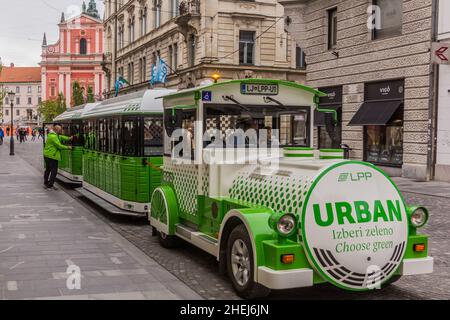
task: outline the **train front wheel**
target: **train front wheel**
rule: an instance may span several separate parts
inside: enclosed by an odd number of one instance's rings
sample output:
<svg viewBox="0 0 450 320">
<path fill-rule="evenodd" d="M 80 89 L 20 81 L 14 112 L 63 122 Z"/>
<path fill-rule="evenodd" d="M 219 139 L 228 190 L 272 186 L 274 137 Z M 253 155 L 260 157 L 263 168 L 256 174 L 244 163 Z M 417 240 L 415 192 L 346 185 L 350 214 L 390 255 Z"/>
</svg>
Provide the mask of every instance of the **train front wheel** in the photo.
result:
<svg viewBox="0 0 450 320">
<path fill-rule="evenodd" d="M 254 268 L 255 264 L 253 254 L 250 238 L 244 225 L 238 225 L 231 233 L 227 245 L 227 269 L 230 280 L 231 279 L 234 289 L 241 298 L 249 299 L 253 299 L 265 297 L 270 293 L 271 290 L 259 284 L 254 281 Z"/>
</svg>

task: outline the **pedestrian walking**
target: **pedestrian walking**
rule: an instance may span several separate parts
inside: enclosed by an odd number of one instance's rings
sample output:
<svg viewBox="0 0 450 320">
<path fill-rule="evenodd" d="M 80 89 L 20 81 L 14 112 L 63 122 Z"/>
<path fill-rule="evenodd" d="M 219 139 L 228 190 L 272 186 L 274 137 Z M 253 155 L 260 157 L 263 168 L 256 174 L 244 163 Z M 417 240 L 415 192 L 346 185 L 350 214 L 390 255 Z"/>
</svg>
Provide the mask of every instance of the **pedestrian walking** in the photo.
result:
<svg viewBox="0 0 450 320">
<path fill-rule="evenodd" d="M 33 143 L 36 139 L 36 130 L 33 129 L 31 132 L 32 137 L 31 141 L 33 141 Z"/>
<path fill-rule="evenodd" d="M 40 138 L 44 139 L 44 130 L 41 128 L 38 129 L 38 135 L 39 133 L 38 137 L 38 141 Z"/>
<path fill-rule="evenodd" d="M 4 144 L 3 143 L 4 137 L 5 136 L 4 133 L 3 128 L 0 127 L 0 145 Z"/>
<path fill-rule="evenodd" d="M 16 140 L 19 141 L 19 139 L 20 131 L 18 127 L 16 130 Z"/>
<path fill-rule="evenodd" d="M 66 150 L 72 148 L 70 146 L 66 146 L 61 143 L 61 140 L 69 142 L 71 138 L 64 136 L 58 136 L 61 134 L 62 130 L 61 126 L 55 125 L 49 132 L 45 143 L 44 152 L 44 157 L 46 169 L 44 175 L 44 188 L 58 190 L 54 187 L 54 183 L 57 175 L 59 161 L 61 161 L 61 150 Z"/>
<path fill-rule="evenodd" d="M 19 129 L 19 137 L 21 145 L 23 143 L 25 143 L 25 139 L 26 133 L 24 129 Z"/>
</svg>

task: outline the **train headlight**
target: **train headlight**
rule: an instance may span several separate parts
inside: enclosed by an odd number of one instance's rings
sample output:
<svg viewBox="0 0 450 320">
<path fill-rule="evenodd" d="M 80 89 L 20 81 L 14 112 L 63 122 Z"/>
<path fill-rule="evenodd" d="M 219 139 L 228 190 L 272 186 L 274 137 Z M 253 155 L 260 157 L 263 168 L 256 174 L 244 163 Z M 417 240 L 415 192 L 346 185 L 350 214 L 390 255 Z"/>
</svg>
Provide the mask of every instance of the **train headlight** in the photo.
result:
<svg viewBox="0 0 450 320">
<path fill-rule="evenodd" d="M 293 235 L 296 231 L 297 227 L 297 218 L 295 215 L 291 214 L 285 214 L 273 213 L 269 220 L 269 226 L 276 231 L 277 231 L 277 233 L 283 237 L 289 237 Z"/>
<path fill-rule="evenodd" d="M 427 223 L 429 215 L 427 209 L 423 207 L 411 207 L 409 210 L 410 214 L 409 216 L 411 225 L 416 228 L 419 228 L 423 226 Z"/>
</svg>

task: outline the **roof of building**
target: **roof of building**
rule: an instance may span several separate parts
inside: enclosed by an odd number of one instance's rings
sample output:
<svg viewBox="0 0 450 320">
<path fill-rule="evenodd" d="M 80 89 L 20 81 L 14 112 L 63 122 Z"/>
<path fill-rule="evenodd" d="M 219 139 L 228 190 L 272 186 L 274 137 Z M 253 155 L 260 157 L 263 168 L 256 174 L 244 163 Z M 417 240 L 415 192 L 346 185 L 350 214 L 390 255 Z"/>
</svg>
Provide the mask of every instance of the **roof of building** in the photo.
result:
<svg viewBox="0 0 450 320">
<path fill-rule="evenodd" d="M 30 83 L 41 82 L 41 67 L 17 67 L 13 66 L 7 67 L 2 67 L 0 74 L 0 83 Z"/>
</svg>

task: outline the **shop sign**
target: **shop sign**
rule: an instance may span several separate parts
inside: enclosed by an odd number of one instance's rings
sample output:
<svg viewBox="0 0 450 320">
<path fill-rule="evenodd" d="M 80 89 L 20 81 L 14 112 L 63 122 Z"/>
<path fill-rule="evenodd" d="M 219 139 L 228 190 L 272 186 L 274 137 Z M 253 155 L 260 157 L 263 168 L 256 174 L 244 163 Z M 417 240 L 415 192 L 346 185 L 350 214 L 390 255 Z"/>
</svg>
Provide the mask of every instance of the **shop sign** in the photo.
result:
<svg viewBox="0 0 450 320">
<path fill-rule="evenodd" d="M 408 235 L 408 220 L 405 206 L 401 196 L 392 182 L 373 166 L 355 162 L 339 165 L 324 174 L 316 181 L 307 197 L 302 217 L 302 233 L 310 260 L 317 271 L 330 282 L 344 289 L 361 291 L 376 288 L 394 274 L 402 259 L 405 252 Z M 334 191 L 338 189 L 346 191 L 339 193 Z"/>
<path fill-rule="evenodd" d="M 342 104 L 342 86 L 334 86 L 336 87 L 331 87 L 319 88 L 319 92 L 320 91 L 327 94 L 327 96 L 323 97 L 320 98 L 320 105 L 331 104 Z"/>
<path fill-rule="evenodd" d="M 394 80 L 392 81 L 385 81 L 381 82 L 367 83 L 365 89 L 366 90 L 365 95 L 365 101 L 380 100 L 393 100 L 404 99 L 404 80 Z"/>
</svg>

